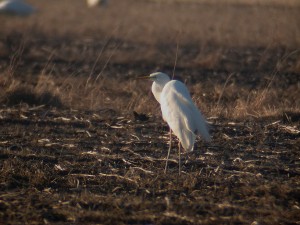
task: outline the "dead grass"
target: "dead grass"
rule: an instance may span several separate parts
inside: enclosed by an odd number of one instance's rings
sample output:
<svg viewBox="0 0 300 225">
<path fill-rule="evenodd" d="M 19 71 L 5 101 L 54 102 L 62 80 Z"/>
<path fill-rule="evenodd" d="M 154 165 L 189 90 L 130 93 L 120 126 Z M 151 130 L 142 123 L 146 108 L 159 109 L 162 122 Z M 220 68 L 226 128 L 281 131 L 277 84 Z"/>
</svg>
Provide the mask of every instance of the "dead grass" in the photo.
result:
<svg viewBox="0 0 300 225">
<path fill-rule="evenodd" d="M 154 99 L 150 90 L 151 82 L 146 82 L 136 81 L 129 79 L 110 79 L 106 78 L 88 83 L 86 78 L 69 76 L 70 77 L 59 78 L 48 75 L 39 75 L 36 84 L 22 83 L 16 79 L 11 78 L 2 82 L 1 102 L 8 105 L 16 105 L 20 103 L 25 103 L 32 106 L 45 105 L 52 107 L 65 108 L 70 108 L 84 110 L 97 110 L 105 108 L 109 108 L 119 112 L 128 112 L 137 111 L 141 113 L 148 113 L 156 115 L 160 115 L 159 110 L 159 106 Z M 285 111 L 290 111 L 299 112 L 299 101 L 298 94 L 299 88 L 297 83 L 289 86 L 288 89 L 279 89 L 277 85 L 271 84 L 274 82 L 280 82 L 279 79 L 267 81 L 265 86 L 254 89 L 245 87 L 241 88 L 239 84 L 229 80 L 228 83 L 210 84 L 200 84 L 188 85 L 193 95 L 194 100 L 201 110 L 209 117 L 243 118 L 251 116 L 257 118 L 267 116 L 281 115 Z"/>
<path fill-rule="evenodd" d="M 135 111 L 159 115 L 160 110 L 151 93 L 150 89 L 151 83 L 137 81 L 132 78 L 142 74 L 138 68 L 135 72 L 130 66 L 135 64 L 129 61 L 125 53 L 125 58 L 114 57 L 121 46 L 125 44 L 130 49 L 129 43 L 110 41 L 109 36 L 100 49 L 97 59 L 87 57 L 83 62 L 91 65 L 78 68 L 59 56 L 62 49 L 51 50 L 49 56 L 39 57 L 40 64 L 45 66 L 36 75 L 33 67 L 23 66 L 27 62 L 32 63 L 32 52 L 24 51 L 24 49 L 30 49 L 29 43 L 25 46 L 23 38 L 13 39 L 14 46 L 7 62 L 8 66 L 0 78 L 1 89 L 0 98 L 1 103 L 11 106 L 24 103 L 32 106 L 45 105 L 51 107 L 80 109 L 87 110 L 111 109 L 118 112 L 130 112 Z M 178 53 L 178 66 L 183 75 L 178 78 L 187 83 L 197 105 L 209 117 L 243 118 L 251 116 L 257 118 L 267 116 L 282 115 L 284 111 L 299 112 L 299 81 L 298 77 L 299 51 L 279 48 L 254 49 L 248 48 L 238 48 L 233 51 L 226 48 L 219 49 L 211 47 L 198 51 L 195 59 L 191 60 L 196 55 L 188 53 L 196 51 L 193 46 L 183 46 Z M 74 74 L 68 75 L 62 75 L 65 66 L 76 69 L 81 69 L 86 76 Z M 171 75 L 173 69 L 166 59 L 162 62 Z M 21 76 L 21 68 L 25 68 L 33 73 L 32 75 Z M 68 47 L 74 52 L 80 52 L 81 47 L 76 45 Z M 124 74 L 124 68 L 116 69 L 115 66 L 125 65 L 128 72 Z M 54 62 L 58 60 L 63 60 L 59 66 Z M 115 73 L 115 77 L 110 77 L 109 73 Z M 203 68 L 199 73 L 196 68 Z M 160 45 L 165 49 L 169 46 Z M 153 60 L 152 56 L 147 61 Z M 226 71 L 238 71 L 229 73 Z"/>
</svg>

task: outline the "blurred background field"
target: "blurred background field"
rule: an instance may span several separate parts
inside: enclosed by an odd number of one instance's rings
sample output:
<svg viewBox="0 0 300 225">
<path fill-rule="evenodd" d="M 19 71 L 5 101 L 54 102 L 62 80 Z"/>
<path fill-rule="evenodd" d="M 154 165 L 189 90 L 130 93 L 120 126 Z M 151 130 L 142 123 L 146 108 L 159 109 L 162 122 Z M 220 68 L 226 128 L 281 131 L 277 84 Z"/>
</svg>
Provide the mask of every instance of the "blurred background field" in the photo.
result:
<svg viewBox="0 0 300 225">
<path fill-rule="evenodd" d="M 298 91 L 299 87 L 300 57 L 299 49 L 300 43 L 299 5 L 297 1 L 255 1 L 221 1 L 217 3 L 209 1 L 138 1 L 130 0 L 122 1 L 112 0 L 106 7 L 88 8 L 84 0 L 28 1 L 38 9 L 37 13 L 27 17 L 17 17 L 1 15 L 0 52 L 0 71 L 3 79 L 2 102 L 7 103 L 11 102 L 15 103 L 19 100 L 10 101 L 6 93 L 21 89 L 30 89 L 34 93 L 50 92 L 61 100 L 65 106 L 75 108 L 87 108 L 94 109 L 108 107 L 124 110 L 146 110 L 154 113 L 156 110 L 145 104 L 150 98 L 144 95 L 150 84 L 138 84 L 143 89 L 136 88 L 137 84 L 129 78 L 159 70 L 172 74 L 176 56 L 176 76 L 191 84 L 200 81 L 194 89 L 204 110 L 219 116 L 222 110 L 227 116 L 246 115 L 248 110 L 257 115 L 270 113 L 283 108 L 295 110 L 299 105 Z M 228 100 L 225 105 L 219 101 L 221 94 L 223 99 Z M 232 74 L 225 88 L 225 81 Z M 280 98 L 275 102 L 268 102 Z M 29 88 L 24 87 L 29 83 Z"/>
<path fill-rule="evenodd" d="M 117 37 L 123 40 L 129 40 L 135 43 L 141 42 L 149 44 L 164 42 L 171 44 L 179 38 L 182 43 L 195 43 L 204 45 L 209 42 L 224 46 L 272 46 L 276 45 L 289 46 L 299 46 L 299 11 L 300 3 L 296 1 L 278 1 L 274 0 L 264 1 L 241 1 L 237 0 L 223 1 L 191 1 L 152 1 L 140 0 L 110 1 L 107 7 L 88 9 L 84 0 L 75 0 L 71 2 L 67 0 L 57 1 L 28 1 L 38 9 L 38 13 L 25 19 L 1 17 L 2 31 L 11 31 L 26 32 L 30 33 L 34 30 L 45 34 L 49 37 L 57 37 L 61 35 L 73 35 L 74 40 L 78 34 L 83 38 L 104 38 L 105 35 Z"/>
</svg>

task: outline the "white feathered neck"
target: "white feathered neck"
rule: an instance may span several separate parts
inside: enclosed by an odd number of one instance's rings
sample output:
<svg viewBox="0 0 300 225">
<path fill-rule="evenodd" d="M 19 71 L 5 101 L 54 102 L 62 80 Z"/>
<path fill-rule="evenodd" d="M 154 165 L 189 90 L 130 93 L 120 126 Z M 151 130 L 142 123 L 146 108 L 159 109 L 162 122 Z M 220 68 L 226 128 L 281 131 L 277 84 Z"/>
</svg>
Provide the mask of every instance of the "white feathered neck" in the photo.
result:
<svg viewBox="0 0 300 225">
<path fill-rule="evenodd" d="M 152 92 L 157 101 L 160 103 L 160 96 L 164 87 L 170 80 L 169 76 L 167 74 L 160 72 L 155 72 L 157 73 L 153 73 L 149 76 L 151 80 L 153 80 L 152 88 Z"/>
</svg>

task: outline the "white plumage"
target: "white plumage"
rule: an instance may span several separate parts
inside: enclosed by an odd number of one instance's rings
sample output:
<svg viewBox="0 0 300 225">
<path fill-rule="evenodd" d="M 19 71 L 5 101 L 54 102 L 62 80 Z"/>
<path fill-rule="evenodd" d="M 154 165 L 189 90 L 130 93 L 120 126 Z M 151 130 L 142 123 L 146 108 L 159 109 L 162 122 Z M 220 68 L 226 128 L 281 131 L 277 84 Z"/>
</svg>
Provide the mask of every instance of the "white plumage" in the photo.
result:
<svg viewBox="0 0 300 225">
<path fill-rule="evenodd" d="M 86 0 L 87 2 L 88 7 L 94 7 L 99 5 L 106 6 L 108 2 L 108 0 Z"/>
<path fill-rule="evenodd" d="M 197 135 L 201 135 L 204 140 L 209 141 L 211 140 L 208 129 L 206 121 L 198 109 L 193 102 L 188 90 L 186 86 L 182 82 L 175 80 L 170 80 L 169 75 L 159 72 L 150 74 L 148 78 L 153 81 L 152 88 L 152 92 L 157 100 L 160 104 L 163 118 L 168 124 L 170 128 L 173 132 L 178 138 L 183 148 L 187 151 L 193 151 L 195 140 Z"/>
<path fill-rule="evenodd" d="M 166 121 L 174 133 L 179 139 L 181 143 L 183 148 L 188 151 L 193 151 L 194 144 L 196 135 L 200 134 L 208 142 L 210 138 L 206 123 L 203 117 L 197 108 L 192 101 L 192 100 L 185 85 L 179 81 L 173 80 L 168 82 L 163 89 L 161 96 L 161 108 L 164 120 Z"/>
<path fill-rule="evenodd" d="M 0 2 L 0 13 L 4 13 L 13 15 L 26 16 L 27 16 L 35 12 L 36 10 L 34 7 L 28 4 L 21 0 L 7 0 Z"/>
</svg>

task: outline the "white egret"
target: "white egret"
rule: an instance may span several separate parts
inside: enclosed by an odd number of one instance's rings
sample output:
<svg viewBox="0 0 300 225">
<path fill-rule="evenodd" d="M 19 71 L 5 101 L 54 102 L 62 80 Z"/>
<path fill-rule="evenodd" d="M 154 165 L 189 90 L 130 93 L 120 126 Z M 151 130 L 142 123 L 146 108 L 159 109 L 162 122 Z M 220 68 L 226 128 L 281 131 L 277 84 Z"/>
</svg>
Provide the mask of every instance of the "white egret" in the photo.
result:
<svg viewBox="0 0 300 225">
<path fill-rule="evenodd" d="M 157 101 L 160 103 L 163 118 L 168 124 L 170 128 L 170 142 L 167 159 L 166 161 L 165 172 L 166 173 L 171 146 L 171 131 L 178 137 L 179 141 L 179 174 L 181 170 L 180 151 L 181 145 L 188 152 L 193 151 L 194 147 L 195 140 L 197 135 L 201 135 L 204 140 L 209 141 L 211 140 L 209 132 L 206 121 L 198 109 L 193 102 L 188 90 L 186 86 L 181 82 L 177 80 L 170 80 L 169 75 L 159 72 L 154 73 L 146 77 L 141 77 L 149 79 L 153 81 L 152 88 L 152 92 Z"/>
<path fill-rule="evenodd" d="M 88 7 L 94 7 L 99 5 L 106 6 L 108 2 L 108 0 L 86 0 Z"/>
<path fill-rule="evenodd" d="M 2 13 L 14 15 L 23 16 L 27 16 L 35 12 L 36 10 L 34 7 L 28 4 L 21 0 L 5 0 L 1 2 L 0 3 L 0 14 Z"/>
</svg>

